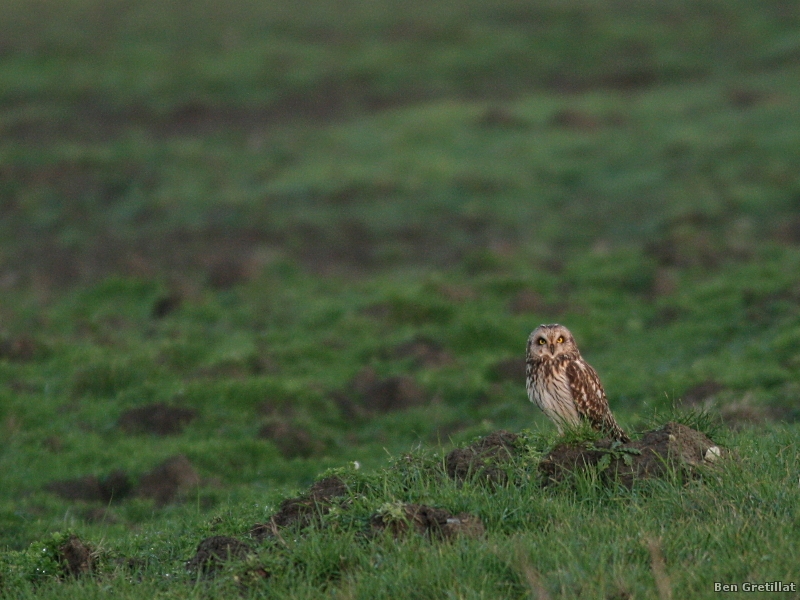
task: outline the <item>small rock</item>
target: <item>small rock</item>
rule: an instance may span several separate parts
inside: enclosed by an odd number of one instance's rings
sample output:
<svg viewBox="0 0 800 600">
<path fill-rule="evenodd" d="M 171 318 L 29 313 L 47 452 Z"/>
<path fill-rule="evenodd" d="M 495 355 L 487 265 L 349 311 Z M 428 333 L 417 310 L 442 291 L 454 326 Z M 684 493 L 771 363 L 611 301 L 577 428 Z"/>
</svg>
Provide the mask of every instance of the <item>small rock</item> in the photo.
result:
<svg viewBox="0 0 800 600">
<path fill-rule="evenodd" d="M 704 459 L 708 462 L 714 462 L 721 457 L 721 452 L 719 446 L 713 446 L 708 448 L 705 454 Z"/>
</svg>

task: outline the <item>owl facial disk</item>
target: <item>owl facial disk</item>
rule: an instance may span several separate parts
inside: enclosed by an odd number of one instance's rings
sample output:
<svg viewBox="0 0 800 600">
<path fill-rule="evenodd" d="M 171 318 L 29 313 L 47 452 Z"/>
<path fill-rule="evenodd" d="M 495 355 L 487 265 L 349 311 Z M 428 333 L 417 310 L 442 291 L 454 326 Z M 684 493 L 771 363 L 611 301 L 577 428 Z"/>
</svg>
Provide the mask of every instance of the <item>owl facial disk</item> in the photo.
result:
<svg viewBox="0 0 800 600">
<path fill-rule="evenodd" d="M 542 358 L 551 358 L 564 354 L 577 352 L 574 341 L 569 331 L 562 326 L 555 324 L 551 325 L 542 325 L 533 331 L 529 339 L 529 351 L 532 356 L 538 356 Z"/>
</svg>

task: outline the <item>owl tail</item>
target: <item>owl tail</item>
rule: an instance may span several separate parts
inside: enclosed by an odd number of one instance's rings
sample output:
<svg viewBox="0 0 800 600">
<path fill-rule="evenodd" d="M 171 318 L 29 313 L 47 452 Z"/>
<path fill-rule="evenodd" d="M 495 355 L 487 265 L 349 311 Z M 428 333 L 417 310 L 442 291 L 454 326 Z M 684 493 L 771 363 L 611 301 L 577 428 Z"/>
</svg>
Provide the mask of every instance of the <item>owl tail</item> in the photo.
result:
<svg viewBox="0 0 800 600">
<path fill-rule="evenodd" d="M 631 442 L 630 438 L 618 424 L 612 415 L 609 414 L 604 420 L 602 427 L 603 431 L 609 434 L 614 439 L 624 443 Z"/>
</svg>

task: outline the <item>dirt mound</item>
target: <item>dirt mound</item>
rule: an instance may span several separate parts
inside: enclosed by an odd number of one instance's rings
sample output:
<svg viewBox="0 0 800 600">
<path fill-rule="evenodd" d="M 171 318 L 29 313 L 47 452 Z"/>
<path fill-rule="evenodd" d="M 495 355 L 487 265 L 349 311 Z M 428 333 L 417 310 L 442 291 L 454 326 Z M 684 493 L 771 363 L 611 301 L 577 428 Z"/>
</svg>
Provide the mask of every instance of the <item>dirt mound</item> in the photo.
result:
<svg viewBox="0 0 800 600">
<path fill-rule="evenodd" d="M 454 516 L 448 510 L 417 504 L 402 504 L 392 506 L 373 515 L 370 521 L 370 529 L 374 535 L 384 531 L 390 532 L 393 537 L 398 537 L 410 531 L 415 531 L 421 535 L 425 535 L 433 539 L 451 539 L 458 536 L 479 537 L 484 534 L 485 528 L 479 517 L 464 512 Z"/>
<path fill-rule="evenodd" d="M 253 553 L 253 549 L 247 544 L 235 538 L 227 536 L 213 536 L 204 539 L 199 543 L 195 555 L 186 564 L 186 569 L 191 572 L 211 575 L 222 566 L 222 563 L 232 560 L 244 560 L 248 555 Z"/>
<path fill-rule="evenodd" d="M 258 433 L 258 438 L 270 440 L 277 448 L 283 457 L 289 459 L 298 457 L 307 458 L 319 454 L 324 451 L 325 445 L 323 441 L 317 438 L 306 429 L 295 425 L 288 420 L 276 418 L 262 426 Z"/>
<path fill-rule="evenodd" d="M 26 335 L 9 338 L 0 338 L 0 360 L 6 359 L 12 362 L 27 362 L 42 357 L 46 352 L 46 348 L 35 339 Z"/>
<path fill-rule="evenodd" d="M 700 404 L 715 396 L 721 392 L 727 389 L 724 385 L 713 380 L 707 380 L 690 388 L 684 393 L 682 398 L 684 403 L 690 406 L 695 406 Z"/>
<path fill-rule="evenodd" d="M 635 480 L 665 476 L 673 470 L 689 475 L 702 465 L 710 465 L 727 452 L 718 446 L 702 433 L 679 423 L 669 422 L 659 429 L 645 433 L 641 439 L 624 444 L 607 439 L 601 440 L 593 444 L 576 445 L 564 444 L 555 447 L 540 463 L 539 470 L 544 478 L 544 484 L 564 481 L 577 472 L 583 471 L 590 467 L 597 468 L 605 481 L 617 481 L 624 486 L 630 488 Z"/>
<path fill-rule="evenodd" d="M 533 290 L 526 289 L 520 291 L 513 296 L 509 302 L 508 307 L 510 313 L 514 315 L 526 315 L 534 313 L 542 314 L 543 313 L 550 313 L 554 312 L 552 307 L 545 301 L 541 294 Z"/>
<path fill-rule="evenodd" d="M 171 293 L 160 297 L 154 302 L 151 311 L 151 317 L 154 319 L 162 319 L 182 306 L 183 299 L 178 293 Z"/>
<path fill-rule="evenodd" d="M 451 478 L 459 481 L 463 481 L 469 478 L 490 483 L 503 485 L 509 480 L 506 468 L 519 453 L 516 445 L 519 435 L 502 430 L 498 430 L 466 447 L 452 450 L 445 458 L 446 471 Z"/>
<path fill-rule="evenodd" d="M 117 424 L 122 430 L 129 434 L 142 433 L 151 433 L 162 436 L 180 434 L 186 425 L 196 418 L 198 412 L 193 409 L 170 406 L 163 403 L 155 403 L 125 411 L 120 417 Z"/>
<path fill-rule="evenodd" d="M 333 398 L 346 418 L 363 418 L 376 413 L 384 413 L 403 410 L 424 404 L 427 399 L 426 393 L 416 382 L 412 377 L 403 375 L 384 378 L 380 378 L 372 368 L 366 367 L 357 374 L 347 389 L 334 394 Z"/>
<path fill-rule="evenodd" d="M 173 501 L 186 492 L 200 484 L 200 478 L 186 457 L 181 454 L 168 459 L 141 477 L 138 486 L 134 485 L 128 473 L 123 470 L 116 470 L 103 477 L 91 475 L 72 479 L 53 481 L 44 488 L 66 500 L 92 502 L 107 504 L 119 501 L 131 495 L 154 499 L 157 506 L 162 506 Z"/>
<path fill-rule="evenodd" d="M 130 478 L 124 470 L 116 470 L 104 477 L 99 477 L 91 475 L 78 478 L 54 481 L 46 485 L 45 489 L 67 500 L 91 502 L 99 502 L 105 504 L 120 500 L 129 495 L 133 488 Z"/>
<path fill-rule="evenodd" d="M 188 490 L 195 488 L 200 484 L 200 478 L 187 458 L 183 455 L 177 455 L 168 459 L 141 477 L 140 484 L 136 492 L 140 496 L 153 499 L 157 506 L 163 506 L 173 501 Z"/>
<path fill-rule="evenodd" d="M 502 360 L 491 366 L 488 372 L 488 379 L 495 382 L 510 381 L 523 385 L 526 378 L 526 361 L 524 356 L 519 357 L 514 357 Z"/>
<path fill-rule="evenodd" d="M 57 556 L 59 562 L 67 575 L 77 577 L 81 575 L 89 573 L 93 570 L 96 556 L 92 548 L 75 535 L 71 535 L 68 540 L 59 547 Z"/>
<path fill-rule="evenodd" d="M 308 491 L 299 497 L 287 499 L 282 502 L 278 511 L 271 517 L 269 522 L 256 524 L 250 529 L 250 535 L 259 541 L 278 534 L 278 528 L 295 526 L 303 528 L 318 520 L 320 516 L 329 512 L 336 499 L 347 495 L 348 491 L 347 485 L 338 476 L 332 476 L 321 480 L 312 485 Z"/>
<path fill-rule="evenodd" d="M 421 368 L 435 368 L 451 364 L 455 361 L 454 357 L 439 344 L 433 341 L 420 338 L 418 338 L 400 344 L 393 349 L 393 356 L 400 359 L 411 358 L 415 366 Z"/>
</svg>

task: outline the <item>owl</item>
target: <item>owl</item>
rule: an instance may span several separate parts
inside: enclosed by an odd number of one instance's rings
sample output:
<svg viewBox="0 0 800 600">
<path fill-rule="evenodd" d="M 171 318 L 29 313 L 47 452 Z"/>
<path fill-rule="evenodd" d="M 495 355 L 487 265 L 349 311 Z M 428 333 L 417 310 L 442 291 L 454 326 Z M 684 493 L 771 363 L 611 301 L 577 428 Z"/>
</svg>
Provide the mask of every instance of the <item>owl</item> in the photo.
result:
<svg viewBox="0 0 800 600">
<path fill-rule="evenodd" d="M 563 432 L 564 425 L 575 426 L 582 420 L 588 421 L 594 429 L 605 432 L 616 440 L 627 442 L 631 440 L 617 423 L 610 411 L 606 395 L 597 373 L 581 356 L 572 334 L 566 327 L 558 324 L 543 324 L 536 328 L 528 338 L 526 356 L 526 386 L 530 401 L 537 405 L 558 427 L 559 432 Z"/>
</svg>

